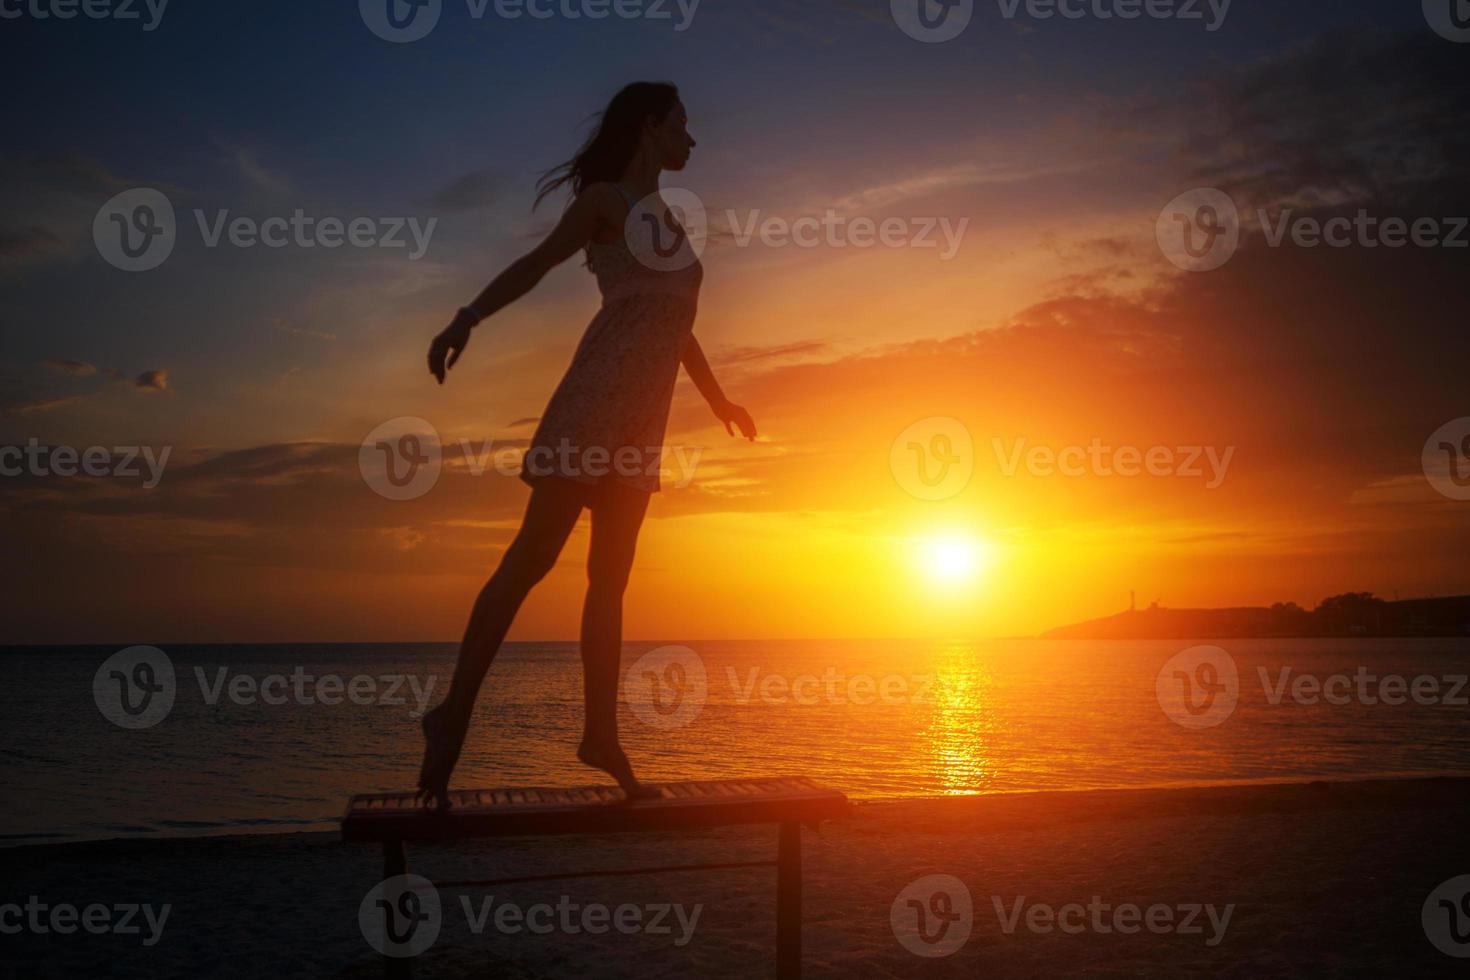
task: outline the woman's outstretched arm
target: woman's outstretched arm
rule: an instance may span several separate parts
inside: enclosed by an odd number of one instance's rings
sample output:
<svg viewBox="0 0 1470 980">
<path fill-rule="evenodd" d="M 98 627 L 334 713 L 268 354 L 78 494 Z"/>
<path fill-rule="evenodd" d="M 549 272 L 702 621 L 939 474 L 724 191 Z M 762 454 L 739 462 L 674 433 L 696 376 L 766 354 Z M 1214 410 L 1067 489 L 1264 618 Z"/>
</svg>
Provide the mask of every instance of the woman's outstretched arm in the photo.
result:
<svg viewBox="0 0 1470 980">
<path fill-rule="evenodd" d="M 729 401 L 724 395 L 696 338 L 691 333 L 686 340 L 682 355 L 682 362 L 688 374 L 717 417 L 724 423 L 728 433 L 733 434 L 732 423 L 740 429 L 742 435 L 753 442 L 757 434 L 755 425 L 750 415 L 744 408 Z"/>
<path fill-rule="evenodd" d="M 585 189 L 565 211 L 555 227 L 535 249 L 513 262 L 489 283 L 470 304 L 460 310 L 450 324 L 433 339 L 428 354 L 429 371 L 442 385 L 447 370 L 455 365 L 467 344 L 472 328 L 527 293 L 552 269 L 585 247 L 600 227 L 620 225 L 622 218 L 618 209 L 622 200 L 610 184 L 597 184 Z"/>
</svg>

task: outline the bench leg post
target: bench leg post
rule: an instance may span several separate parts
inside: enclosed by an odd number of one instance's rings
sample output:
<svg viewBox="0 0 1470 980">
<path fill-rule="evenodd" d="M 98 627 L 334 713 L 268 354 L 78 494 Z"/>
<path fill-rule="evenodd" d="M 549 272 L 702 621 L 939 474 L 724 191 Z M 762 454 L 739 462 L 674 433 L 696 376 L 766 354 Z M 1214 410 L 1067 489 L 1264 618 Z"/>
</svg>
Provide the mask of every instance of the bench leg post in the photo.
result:
<svg viewBox="0 0 1470 980">
<path fill-rule="evenodd" d="M 799 822 L 783 822 L 780 827 L 777 868 L 777 980 L 795 980 L 801 976 L 801 942 L 802 890 L 801 849 L 801 826 Z"/>
<path fill-rule="evenodd" d="M 398 838 L 384 838 L 383 843 L 383 876 L 385 880 L 398 875 L 406 874 L 408 869 L 406 851 L 403 841 Z M 413 972 L 413 962 L 411 958 L 390 957 L 385 955 L 383 959 L 384 976 L 389 980 L 412 980 Z"/>
</svg>

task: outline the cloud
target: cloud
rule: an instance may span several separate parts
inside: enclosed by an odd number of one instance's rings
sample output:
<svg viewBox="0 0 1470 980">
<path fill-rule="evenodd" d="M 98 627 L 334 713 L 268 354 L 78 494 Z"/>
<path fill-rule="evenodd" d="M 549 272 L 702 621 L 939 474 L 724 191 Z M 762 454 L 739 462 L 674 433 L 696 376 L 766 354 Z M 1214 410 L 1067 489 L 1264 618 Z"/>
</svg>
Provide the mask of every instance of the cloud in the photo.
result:
<svg viewBox="0 0 1470 980">
<path fill-rule="evenodd" d="M 133 386 L 140 389 L 150 391 L 164 391 L 168 389 L 168 371 L 164 369 L 154 369 L 143 372 L 132 379 Z"/>
<path fill-rule="evenodd" d="M 27 261 L 42 260 L 56 256 L 65 251 L 65 243 L 54 233 L 36 224 L 16 229 L 0 229 L 0 268 L 15 266 Z"/>
<path fill-rule="evenodd" d="M 165 391 L 169 389 L 168 370 L 160 368 L 147 370 L 134 375 L 114 367 L 101 367 L 86 361 L 67 359 L 48 359 L 41 362 L 43 366 L 55 372 L 78 378 L 100 376 L 113 381 L 124 383 L 133 388 L 144 391 Z M 76 399 L 67 397 L 62 403 Z"/>
<path fill-rule="evenodd" d="M 63 396 L 16 403 L 5 407 L 4 411 L 8 414 L 17 415 L 27 415 L 52 410 L 79 401 L 81 396 Z"/>
<path fill-rule="evenodd" d="M 464 175 L 432 194 L 427 200 L 427 204 L 438 211 L 452 213 L 476 210 L 490 207 L 498 201 L 504 186 L 504 180 L 489 170 L 483 170 Z"/>
<path fill-rule="evenodd" d="M 1162 102 L 1142 102 L 1118 113 L 1120 126 L 1182 133 L 1177 154 L 1189 178 L 1229 190 L 1239 203 L 1259 207 L 1286 205 L 1328 207 L 1367 202 L 1412 206 L 1422 193 L 1462 185 L 1470 174 L 1470 104 L 1465 97 L 1463 53 L 1425 30 L 1396 34 L 1358 29 L 1341 29 L 1313 37 L 1286 50 L 1222 72 Z"/>
<path fill-rule="evenodd" d="M 98 368 L 91 363 L 74 360 L 47 360 L 42 362 L 44 366 L 60 372 L 76 376 L 89 376 L 98 372 Z"/>
<path fill-rule="evenodd" d="M 238 148 L 232 155 L 232 162 L 237 172 L 249 188 L 271 199 L 289 197 L 296 194 L 296 189 L 289 179 L 268 169 L 259 163 L 253 151 Z"/>
<path fill-rule="evenodd" d="M 754 362 L 793 358 L 827 353 L 833 350 L 833 345 L 824 340 L 809 340 L 785 344 L 760 347 L 735 347 L 721 350 L 714 360 L 723 365 L 746 364 Z"/>
<path fill-rule="evenodd" d="M 112 172 L 97 160 L 83 154 L 74 152 L 48 153 L 42 152 L 0 153 L 0 183 L 6 190 L 34 194 L 38 192 L 60 193 L 77 198 L 106 198 L 132 185 L 128 179 Z"/>
<path fill-rule="evenodd" d="M 63 259 L 89 245 L 92 219 L 101 203 L 130 185 L 128 180 L 111 172 L 95 160 L 78 153 L 0 152 L 0 214 L 5 214 L 6 226 L 0 229 L 0 271 L 14 272 L 24 267 Z"/>
<path fill-rule="evenodd" d="M 285 318 L 277 317 L 272 319 L 271 324 L 272 328 L 284 333 L 323 340 L 337 340 L 337 335 L 329 332 L 296 326 Z"/>
<path fill-rule="evenodd" d="M 911 199 L 925 197 L 958 188 L 1011 184 L 1080 172 L 1096 167 L 1096 162 L 1091 160 L 1044 165 L 1031 161 L 1010 164 L 1000 163 L 981 164 L 970 162 L 942 166 L 882 184 L 870 186 L 829 201 L 810 204 L 805 211 L 822 210 L 829 207 L 841 213 L 858 213 L 886 207 Z"/>
</svg>

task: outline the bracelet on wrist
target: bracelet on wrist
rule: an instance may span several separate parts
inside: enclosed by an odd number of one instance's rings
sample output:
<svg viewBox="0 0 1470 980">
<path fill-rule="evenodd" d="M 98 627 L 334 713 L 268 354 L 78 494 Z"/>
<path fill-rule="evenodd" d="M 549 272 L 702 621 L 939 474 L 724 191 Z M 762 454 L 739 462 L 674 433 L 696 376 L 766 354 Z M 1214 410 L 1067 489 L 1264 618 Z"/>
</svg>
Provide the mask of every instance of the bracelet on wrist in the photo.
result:
<svg viewBox="0 0 1470 980">
<path fill-rule="evenodd" d="M 469 321 L 470 326 L 476 326 L 485 319 L 481 316 L 469 306 L 461 306 L 458 311 L 458 316 Z"/>
</svg>

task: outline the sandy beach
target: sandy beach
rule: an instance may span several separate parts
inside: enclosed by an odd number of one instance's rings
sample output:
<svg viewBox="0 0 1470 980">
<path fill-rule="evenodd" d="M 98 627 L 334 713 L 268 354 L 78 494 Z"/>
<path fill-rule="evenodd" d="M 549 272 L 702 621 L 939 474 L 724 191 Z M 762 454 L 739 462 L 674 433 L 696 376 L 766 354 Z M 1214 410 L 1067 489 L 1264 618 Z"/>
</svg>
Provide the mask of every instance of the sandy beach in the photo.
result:
<svg viewBox="0 0 1470 980">
<path fill-rule="evenodd" d="M 1124 976 L 1451 975 L 1464 965 L 1430 944 L 1420 910 L 1437 885 L 1470 869 L 1462 832 L 1470 813 L 1470 780 L 1445 779 L 1020 794 L 859 804 L 853 818 L 805 835 L 805 976 Z M 8 849 L 5 903 L 45 903 L 39 924 L 2 937 L 8 975 L 168 977 L 373 977 L 382 967 L 358 926 L 358 906 L 380 876 L 379 849 L 315 833 L 40 845 Z M 442 930 L 416 963 L 418 977 L 542 976 L 739 977 L 774 975 L 774 869 L 744 869 L 528 883 L 487 889 L 441 888 Z M 758 860 L 774 856 L 774 828 L 754 827 L 674 835 L 654 834 L 411 847 L 409 870 L 439 881 L 677 863 Z M 904 947 L 890 911 L 934 875 L 953 876 L 967 890 L 973 913 L 949 925 L 968 936 L 943 957 L 921 956 Z M 67 905 L 120 926 L 126 907 L 135 933 L 50 932 L 54 907 Z M 631 906 L 619 929 L 583 912 Z"/>
</svg>

